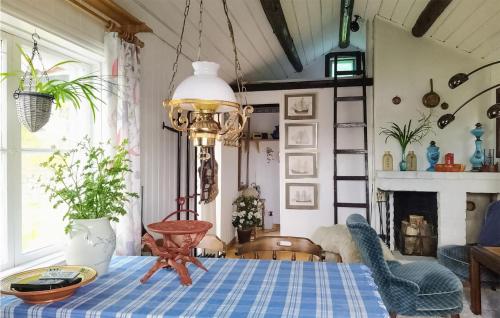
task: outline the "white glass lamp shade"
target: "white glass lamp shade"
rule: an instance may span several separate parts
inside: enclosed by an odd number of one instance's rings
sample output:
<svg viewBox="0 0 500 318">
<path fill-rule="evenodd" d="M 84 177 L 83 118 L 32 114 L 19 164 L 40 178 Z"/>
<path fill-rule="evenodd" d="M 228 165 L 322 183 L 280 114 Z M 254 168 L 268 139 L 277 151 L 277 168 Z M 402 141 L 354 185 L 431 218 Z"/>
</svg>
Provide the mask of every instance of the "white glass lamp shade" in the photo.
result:
<svg viewBox="0 0 500 318">
<path fill-rule="evenodd" d="M 217 75 L 219 67 L 217 63 L 205 61 L 197 61 L 192 63 L 194 74 L 181 82 L 176 89 L 169 104 L 171 107 L 175 106 L 179 106 L 183 109 L 190 111 L 203 111 L 224 112 L 237 111 L 239 108 L 239 104 L 236 99 L 234 92 L 226 82 Z"/>
</svg>

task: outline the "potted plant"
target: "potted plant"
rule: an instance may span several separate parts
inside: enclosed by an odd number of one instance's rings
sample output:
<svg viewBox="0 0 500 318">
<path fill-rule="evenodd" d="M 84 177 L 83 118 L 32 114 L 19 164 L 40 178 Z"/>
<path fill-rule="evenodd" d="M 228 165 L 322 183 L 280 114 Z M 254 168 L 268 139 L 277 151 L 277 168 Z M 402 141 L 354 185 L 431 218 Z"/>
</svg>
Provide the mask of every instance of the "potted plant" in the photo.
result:
<svg viewBox="0 0 500 318">
<path fill-rule="evenodd" d="M 259 225 L 261 223 L 262 215 L 262 208 L 263 206 L 261 201 L 259 198 L 252 196 L 246 196 L 241 194 L 233 203 L 232 225 L 237 228 L 238 242 L 241 243 L 249 242 L 250 240 L 251 233 L 254 227 Z"/>
<path fill-rule="evenodd" d="M 51 177 L 45 180 L 38 180 L 47 194 L 55 209 L 61 205 L 65 206 L 67 210 L 63 218 L 67 222 L 65 231 L 69 238 L 66 248 L 66 261 L 68 265 L 86 265 L 94 268 L 101 275 L 107 272 L 110 260 L 115 249 L 116 236 L 110 225 L 110 221 L 118 221 L 119 216 L 126 214 L 124 206 L 131 198 L 138 198 L 138 193 L 127 192 L 125 179 L 131 171 L 129 167 L 130 160 L 126 157 L 128 153 L 125 148 L 127 139 L 114 148 L 114 155 L 107 155 L 104 149 L 104 144 L 93 145 L 87 136 L 74 149 L 64 152 L 56 150 L 41 166 L 51 171 Z"/>
<path fill-rule="evenodd" d="M 80 108 L 82 103 L 86 101 L 90 107 L 95 119 L 95 114 L 97 107 L 96 102 L 101 101 L 98 97 L 98 92 L 102 85 L 100 77 L 96 75 L 89 74 L 67 81 L 59 79 L 49 79 L 47 74 L 49 74 L 64 64 L 73 63 L 78 63 L 77 61 L 67 60 L 59 62 L 47 69 L 39 70 L 34 66 L 34 59 L 38 51 L 36 42 L 35 40 L 32 57 L 28 56 L 22 48 L 18 44 L 17 46 L 21 54 L 27 65 L 27 71 L 18 70 L 10 72 L 0 73 L 0 76 L 2 81 L 11 76 L 18 77 L 18 88 L 13 95 L 16 100 L 17 115 L 20 122 L 31 132 L 35 132 L 42 128 L 48 121 L 50 116 L 52 103 L 54 103 L 56 109 L 61 107 L 67 102 L 71 103 L 76 109 Z"/>
<path fill-rule="evenodd" d="M 432 131 L 432 126 L 430 120 L 432 113 L 428 113 L 430 114 L 426 116 L 422 114 L 421 118 L 419 119 L 416 127 L 412 130 L 412 120 L 410 119 L 408 123 L 401 128 L 398 124 L 392 122 L 389 128 L 382 127 L 379 134 L 386 135 L 385 143 L 390 138 L 395 139 L 400 144 L 402 151 L 402 158 L 400 164 L 399 162 L 400 171 L 407 171 L 406 153 L 406 149 L 409 144 L 417 142 L 420 143 L 423 138 L 430 132 Z"/>
</svg>

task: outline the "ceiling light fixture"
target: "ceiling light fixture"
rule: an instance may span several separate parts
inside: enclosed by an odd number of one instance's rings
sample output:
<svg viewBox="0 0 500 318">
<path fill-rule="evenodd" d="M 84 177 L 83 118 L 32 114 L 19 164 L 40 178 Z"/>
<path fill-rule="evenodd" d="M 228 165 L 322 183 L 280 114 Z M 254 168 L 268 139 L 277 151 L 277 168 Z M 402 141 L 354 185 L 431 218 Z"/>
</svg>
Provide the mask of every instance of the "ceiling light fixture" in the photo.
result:
<svg viewBox="0 0 500 318">
<path fill-rule="evenodd" d="M 215 146 L 216 139 L 221 141 L 226 145 L 239 147 L 239 140 L 246 122 L 253 110 L 252 106 L 241 107 L 248 104 L 246 100 L 246 91 L 238 56 L 232 24 L 230 19 L 226 0 L 222 0 L 226 20 L 232 44 L 236 82 L 238 89 L 238 100 L 230 86 L 222 79 L 218 75 L 219 64 L 212 62 L 200 60 L 203 25 L 203 0 L 200 1 L 200 14 L 198 28 L 198 48 L 197 61 L 192 63 L 194 74 L 181 82 L 174 91 L 174 82 L 178 67 L 179 56 L 182 52 L 182 45 L 185 27 L 190 7 L 190 0 L 186 0 L 184 12 L 184 18 L 172 70 L 172 77 L 170 81 L 168 98 L 163 102 L 164 106 L 169 109 L 169 117 L 173 128 L 179 131 L 188 133 L 193 145 L 200 149 L 200 160 L 206 160 L 210 158 L 208 149 Z"/>
</svg>

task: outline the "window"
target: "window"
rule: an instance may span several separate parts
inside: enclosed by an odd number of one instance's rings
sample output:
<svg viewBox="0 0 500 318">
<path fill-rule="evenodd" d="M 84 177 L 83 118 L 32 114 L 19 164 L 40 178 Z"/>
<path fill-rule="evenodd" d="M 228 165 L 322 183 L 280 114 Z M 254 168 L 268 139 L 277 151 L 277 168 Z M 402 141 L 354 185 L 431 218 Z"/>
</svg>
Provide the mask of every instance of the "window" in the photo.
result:
<svg viewBox="0 0 500 318">
<path fill-rule="evenodd" d="M 332 52 L 325 55 L 325 77 L 335 77 L 335 62 L 336 64 L 337 78 L 341 78 L 352 77 L 357 75 L 361 75 L 363 71 L 364 55 L 362 52 Z"/>
<path fill-rule="evenodd" d="M 65 207 L 61 207 L 55 210 L 37 181 L 39 177 L 47 177 L 47 173 L 39 164 L 46 160 L 54 149 L 69 150 L 85 136 L 96 137 L 92 115 L 90 108 L 83 104 L 81 109 L 75 110 L 71 104 L 56 110 L 53 106 L 50 120 L 42 129 L 35 133 L 31 133 L 17 121 L 15 102 L 11 95 L 18 85 L 16 78 L 10 78 L 2 82 L 0 95 L 2 104 L 0 115 L 0 189 L 7 189 L 0 192 L 1 244 L 1 270 L 22 264 L 61 251 L 64 233 L 62 219 Z M 2 72 L 27 68 L 16 45 L 20 45 L 27 53 L 31 52 L 31 42 L 14 35 L 1 32 L 2 52 L 0 65 Z M 69 63 L 60 66 L 47 75 L 51 78 L 63 79 L 67 80 L 90 73 L 100 73 L 100 60 L 90 60 L 83 63 Z M 44 65 L 47 68 L 62 60 L 79 60 L 77 56 L 68 56 L 67 51 L 56 47 L 49 49 L 39 44 Z M 35 58 L 35 68 L 41 69 L 40 62 Z"/>
</svg>

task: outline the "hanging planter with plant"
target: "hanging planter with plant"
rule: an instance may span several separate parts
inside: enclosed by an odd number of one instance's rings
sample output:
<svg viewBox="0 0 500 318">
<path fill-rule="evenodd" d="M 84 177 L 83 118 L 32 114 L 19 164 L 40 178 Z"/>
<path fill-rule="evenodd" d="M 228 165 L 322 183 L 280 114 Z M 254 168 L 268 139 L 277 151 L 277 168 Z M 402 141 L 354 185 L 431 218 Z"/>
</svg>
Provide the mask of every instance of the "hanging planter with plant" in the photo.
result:
<svg viewBox="0 0 500 318">
<path fill-rule="evenodd" d="M 11 76 L 20 76 L 18 88 L 12 95 L 16 101 L 17 115 L 19 122 L 32 132 L 36 132 L 44 126 L 50 118 L 52 103 L 54 103 L 56 108 L 61 108 L 65 102 L 71 102 L 76 109 L 79 109 L 83 101 L 87 101 L 92 111 L 95 119 L 95 112 L 97 108 L 96 102 L 101 101 L 96 95 L 101 85 L 100 78 L 96 75 L 87 75 L 68 81 L 54 79 L 50 80 L 48 76 L 49 72 L 64 64 L 78 62 L 70 60 L 62 61 L 45 70 L 35 37 L 39 39 L 39 35 L 35 33 L 32 35 L 33 43 L 33 48 L 31 57 L 27 55 L 21 47 L 17 45 L 22 57 L 27 63 L 28 69 L 24 72 L 20 70 L 14 72 L 0 73 L 0 76 L 3 80 Z M 34 64 L 35 56 L 39 59 L 42 69 L 41 71 L 37 70 Z"/>
</svg>

